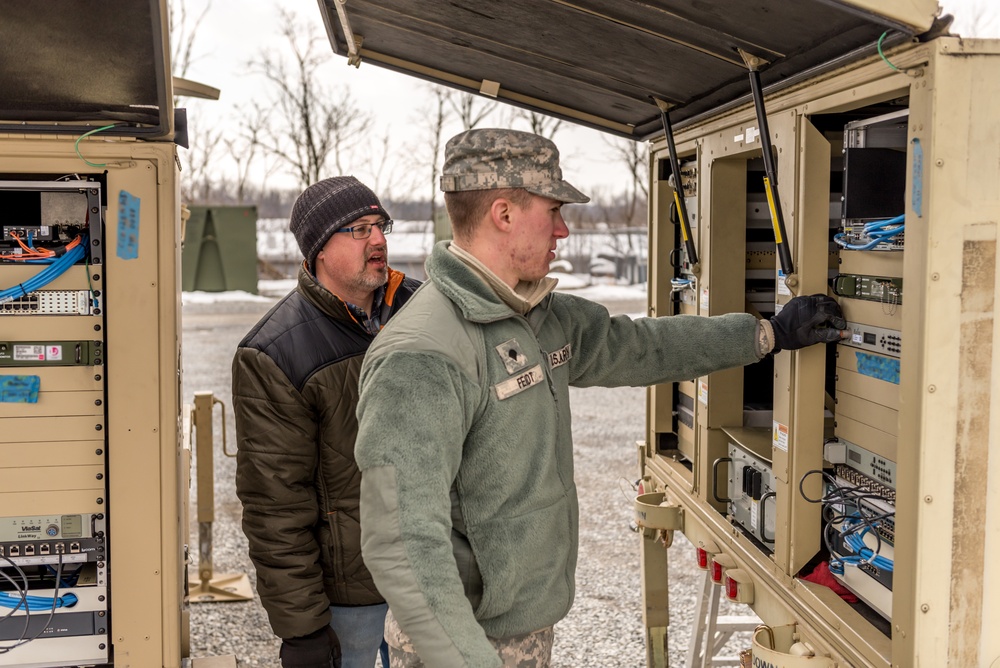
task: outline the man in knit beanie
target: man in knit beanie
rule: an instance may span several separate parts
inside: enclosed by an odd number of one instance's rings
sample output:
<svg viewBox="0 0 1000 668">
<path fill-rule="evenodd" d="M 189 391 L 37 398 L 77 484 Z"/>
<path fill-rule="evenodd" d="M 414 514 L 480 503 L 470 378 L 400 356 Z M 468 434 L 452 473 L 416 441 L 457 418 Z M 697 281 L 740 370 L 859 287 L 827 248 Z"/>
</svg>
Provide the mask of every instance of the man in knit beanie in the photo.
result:
<svg viewBox="0 0 1000 668">
<path fill-rule="evenodd" d="M 278 302 L 242 340 L 233 362 L 233 399 L 239 448 L 236 479 L 237 493 L 243 504 L 243 526 L 257 573 L 257 588 L 274 633 L 282 639 L 280 657 L 282 668 L 372 667 L 383 640 L 383 629 L 387 608 L 360 556 L 359 474 L 354 458 L 358 374 L 364 354 L 381 327 L 405 303 L 419 283 L 389 268 L 386 239 L 394 224 L 374 192 L 351 175 L 324 179 L 305 189 L 293 206 L 289 226 L 304 256 L 295 290 Z"/>
</svg>

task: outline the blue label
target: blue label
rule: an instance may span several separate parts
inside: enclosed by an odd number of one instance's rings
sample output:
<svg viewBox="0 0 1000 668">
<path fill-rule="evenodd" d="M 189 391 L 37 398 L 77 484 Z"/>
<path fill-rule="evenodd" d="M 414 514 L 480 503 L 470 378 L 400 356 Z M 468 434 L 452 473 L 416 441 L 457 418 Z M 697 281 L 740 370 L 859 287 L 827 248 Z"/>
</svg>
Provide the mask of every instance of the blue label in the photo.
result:
<svg viewBox="0 0 1000 668">
<path fill-rule="evenodd" d="M 121 189 L 118 199 L 119 208 L 118 215 L 117 257 L 127 260 L 137 259 L 139 247 L 140 199 Z"/>
<path fill-rule="evenodd" d="M 0 402 L 5 403 L 37 403 L 40 384 L 40 376 L 12 376 L 0 376 Z"/>
<path fill-rule="evenodd" d="M 921 144 L 919 138 L 914 138 L 911 143 L 913 147 L 912 154 L 912 176 L 911 199 L 912 208 L 918 217 L 922 217 L 922 184 L 923 162 L 923 156 Z"/>
<path fill-rule="evenodd" d="M 899 385 L 900 380 L 900 361 L 894 358 L 882 357 L 882 356 L 857 352 L 857 369 L 860 374 Z"/>
</svg>

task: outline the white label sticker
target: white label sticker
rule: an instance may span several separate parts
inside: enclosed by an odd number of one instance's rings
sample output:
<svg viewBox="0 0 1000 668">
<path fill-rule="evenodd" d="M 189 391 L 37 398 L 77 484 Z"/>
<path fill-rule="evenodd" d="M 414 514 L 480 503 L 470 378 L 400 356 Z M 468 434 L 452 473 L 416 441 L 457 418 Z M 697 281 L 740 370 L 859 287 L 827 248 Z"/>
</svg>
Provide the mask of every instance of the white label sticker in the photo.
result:
<svg viewBox="0 0 1000 668">
<path fill-rule="evenodd" d="M 758 530 L 759 518 L 759 510 L 760 502 L 751 499 L 750 504 L 750 520 L 751 530 L 755 532 Z"/>
<path fill-rule="evenodd" d="M 777 421 L 773 421 L 773 434 L 772 438 L 774 447 L 786 452 L 788 451 L 788 427 L 782 424 Z"/>
<path fill-rule="evenodd" d="M 748 127 L 745 134 L 746 143 L 750 143 L 755 142 L 756 138 L 760 136 L 760 131 L 755 127 Z"/>
<path fill-rule="evenodd" d="M 521 374 L 495 385 L 497 395 L 500 400 L 504 400 L 544 381 L 544 376 L 541 365 L 539 364 Z"/>
<path fill-rule="evenodd" d="M 708 402 L 708 386 L 706 381 L 700 380 L 698 382 L 698 398 L 699 402 L 707 406 Z"/>
<path fill-rule="evenodd" d="M 777 288 L 777 295 L 791 296 L 791 291 L 787 285 L 786 286 L 785 275 L 780 269 L 778 273 Z"/>
<path fill-rule="evenodd" d="M 62 352 L 62 345 L 50 345 L 46 347 L 46 360 L 51 361 L 60 361 L 63 359 Z"/>
<path fill-rule="evenodd" d="M 13 359 L 16 361 L 44 361 L 46 358 L 46 346 L 42 345 L 18 344 L 14 344 Z"/>
<path fill-rule="evenodd" d="M 733 140 L 735 142 L 742 142 L 744 138 L 744 133 L 739 133 L 741 134 L 734 135 Z"/>
<path fill-rule="evenodd" d="M 860 333 L 856 333 L 852 334 L 852 342 L 854 343 L 861 344 L 863 341 L 862 334 Z"/>
<path fill-rule="evenodd" d="M 701 294 L 701 308 L 706 311 L 709 309 L 709 291 L 707 287 L 702 289 Z"/>
</svg>

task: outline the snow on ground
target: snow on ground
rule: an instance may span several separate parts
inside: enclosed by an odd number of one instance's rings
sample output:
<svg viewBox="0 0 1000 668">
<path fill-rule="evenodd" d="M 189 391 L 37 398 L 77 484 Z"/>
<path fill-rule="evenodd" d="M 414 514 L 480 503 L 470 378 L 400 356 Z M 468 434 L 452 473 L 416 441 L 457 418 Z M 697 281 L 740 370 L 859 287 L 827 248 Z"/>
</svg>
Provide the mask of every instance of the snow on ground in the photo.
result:
<svg viewBox="0 0 1000 668">
<path fill-rule="evenodd" d="M 589 281 L 599 280 L 584 274 L 566 274 L 553 272 L 550 276 L 559 280 L 556 290 L 569 293 L 601 303 L 612 301 L 633 300 L 645 298 L 646 284 L 621 285 L 610 282 L 593 283 Z M 224 302 L 266 302 L 283 296 L 296 287 L 297 280 L 293 279 L 267 280 L 260 279 L 258 283 L 258 296 L 244 291 L 207 292 L 199 291 L 182 293 L 182 304 L 208 304 Z"/>
<path fill-rule="evenodd" d="M 186 292 L 182 292 L 182 305 L 195 304 L 211 304 L 225 302 L 268 302 L 273 300 L 270 297 L 262 295 L 256 295 L 240 290 L 233 291 L 213 292 L 200 291 Z M 259 280 L 259 284 L 266 282 Z"/>
</svg>

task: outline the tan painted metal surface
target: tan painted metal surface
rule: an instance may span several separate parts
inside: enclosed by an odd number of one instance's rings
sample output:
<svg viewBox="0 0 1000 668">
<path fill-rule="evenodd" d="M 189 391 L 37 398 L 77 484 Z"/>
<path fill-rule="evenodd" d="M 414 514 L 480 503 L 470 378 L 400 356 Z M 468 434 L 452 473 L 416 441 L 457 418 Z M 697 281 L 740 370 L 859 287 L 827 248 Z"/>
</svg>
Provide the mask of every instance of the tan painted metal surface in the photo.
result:
<svg viewBox="0 0 1000 668">
<path fill-rule="evenodd" d="M 994 352 L 1000 333 L 994 313 L 1000 278 L 996 245 L 1000 198 L 1000 43 L 939 37 L 925 44 L 899 46 L 886 53 L 895 70 L 878 57 L 860 61 L 766 99 L 771 135 L 782 177 L 778 184 L 796 266 L 798 294 L 827 292 L 832 174 L 839 169 L 844 137 L 835 124 L 907 109 L 898 150 L 905 151 L 905 249 L 900 252 L 839 251 L 834 273 L 900 277 L 905 288 L 902 305 L 841 298 L 847 320 L 900 333 L 903 351 L 896 358 L 849 341 L 837 346 L 837 358 L 828 362 L 821 348 L 779 354 L 774 361 L 772 461 L 776 485 L 776 539 L 773 552 L 762 548 L 734 525 L 712 493 L 712 474 L 720 454 L 714 436 L 720 427 L 741 428 L 743 419 L 755 419 L 742 407 L 741 377 L 729 375 L 723 390 L 717 374 L 707 378 L 707 409 L 696 412 L 695 454 L 659 449 L 670 406 L 668 386 L 653 389 L 641 468 L 649 491 L 662 490 L 684 510 L 684 532 L 693 544 L 728 555 L 754 584 L 753 610 L 771 626 L 794 624 L 795 633 L 831 665 L 886 668 L 919 666 L 990 667 L 1000 658 L 1000 639 L 988 631 L 1000 623 L 1000 576 L 990 567 L 1000 546 L 1000 460 L 993 445 L 1000 426 L 1000 368 Z M 832 433 L 894 463 L 895 541 L 891 618 L 878 623 L 878 614 L 862 614 L 828 589 L 802 580 L 803 569 L 822 553 L 820 507 L 803 499 L 799 484 L 814 499 L 822 493 L 818 477 L 806 474 L 824 466 L 824 442 Z M 684 129 L 676 136 L 680 154 L 698 157 L 700 266 L 697 312 L 705 316 L 743 310 L 744 277 L 731 267 L 761 268 L 755 258 L 743 263 L 742 230 L 746 227 L 748 162 L 760 145 L 745 138 L 757 125 L 751 106 L 743 106 Z M 665 314 L 664 284 L 673 274 L 668 264 L 673 246 L 651 243 L 650 312 Z M 662 239 L 671 227 L 660 204 L 670 196 L 668 187 L 655 194 L 651 215 L 651 239 Z M 664 141 L 653 143 L 654 174 L 667 156 Z M 790 299 L 779 278 L 773 278 L 778 305 Z M 899 20 L 925 13 L 915 5 L 900 8 Z M 837 403 L 824 396 L 832 384 Z"/>
</svg>

